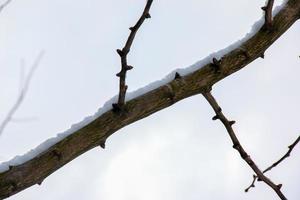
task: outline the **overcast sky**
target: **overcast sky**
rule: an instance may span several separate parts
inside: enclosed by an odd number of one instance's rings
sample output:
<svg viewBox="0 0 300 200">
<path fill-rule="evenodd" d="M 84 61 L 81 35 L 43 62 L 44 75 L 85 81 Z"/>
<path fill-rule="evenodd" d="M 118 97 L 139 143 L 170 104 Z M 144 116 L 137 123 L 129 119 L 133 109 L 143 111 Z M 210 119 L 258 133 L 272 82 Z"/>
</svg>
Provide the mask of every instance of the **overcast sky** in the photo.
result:
<svg viewBox="0 0 300 200">
<path fill-rule="evenodd" d="M 15 100 L 18 93 L 20 81 L 20 62 L 24 59 L 27 71 L 41 50 L 45 50 L 45 55 L 33 79 L 27 96 L 21 107 L 15 115 L 16 119 L 32 119 L 25 122 L 10 123 L 0 138 L 0 161 L 6 161 L 33 148 L 48 138 L 66 130 L 73 124 L 80 121 L 86 116 L 94 114 L 107 100 L 118 93 L 118 80 L 115 75 L 120 69 L 120 60 L 114 49 L 122 47 L 129 33 L 128 27 L 133 25 L 142 12 L 145 0 L 77 0 L 14 0 L 0 15 L 0 120 L 2 120 Z M 122 129 L 108 139 L 105 151 L 99 148 L 91 150 L 60 169 L 45 180 L 42 186 L 34 186 L 10 198 L 14 200 L 63 200 L 67 199 L 82 200 L 161 200 L 165 199 L 182 200 L 216 199 L 253 200 L 259 199 L 270 200 L 278 199 L 276 194 L 263 183 L 258 183 L 256 188 L 247 193 L 243 191 L 252 181 L 252 171 L 232 148 L 231 142 L 221 122 L 212 122 L 213 111 L 202 96 L 198 95 L 180 102 L 149 117 Z M 297 21 L 266 53 L 266 58 L 257 60 L 242 70 L 223 80 L 214 86 L 213 92 L 228 117 L 238 122 L 234 127 L 238 136 L 248 152 L 261 168 L 265 168 L 285 153 L 289 144 L 298 137 L 300 130 L 299 117 L 300 103 L 299 77 L 300 71 L 300 25 Z M 131 91 L 162 78 L 175 68 L 186 67 L 242 38 L 251 28 L 252 24 L 261 17 L 264 0 L 221 0 L 199 1 L 155 0 L 151 9 L 151 20 L 147 20 L 138 33 L 128 59 L 135 68 L 128 73 L 127 82 Z M 299 199 L 300 166 L 300 145 L 288 160 L 268 174 L 274 182 L 283 184 L 283 191 L 290 200 Z"/>
</svg>

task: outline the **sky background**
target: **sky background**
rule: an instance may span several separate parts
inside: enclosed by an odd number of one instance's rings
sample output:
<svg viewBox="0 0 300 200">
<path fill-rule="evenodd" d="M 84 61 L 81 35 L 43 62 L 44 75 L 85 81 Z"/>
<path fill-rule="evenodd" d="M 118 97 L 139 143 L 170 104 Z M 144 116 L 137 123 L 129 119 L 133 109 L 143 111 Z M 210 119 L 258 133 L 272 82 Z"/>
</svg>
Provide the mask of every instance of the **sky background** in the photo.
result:
<svg viewBox="0 0 300 200">
<path fill-rule="evenodd" d="M 83 1 L 65 0 L 14 0 L 0 15 L 0 120 L 2 120 L 17 98 L 20 82 L 20 62 L 24 60 L 28 70 L 41 50 L 45 50 L 45 55 L 33 79 L 25 100 L 15 116 L 16 119 L 32 119 L 25 122 L 13 122 L 8 125 L 0 139 L 0 162 L 7 161 L 16 155 L 23 154 L 49 138 L 68 129 L 71 125 L 96 112 L 105 102 L 118 93 L 118 80 L 115 74 L 120 70 L 120 59 L 114 49 L 123 47 L 129 33 L 128 27 L 133 25 L 142 12 L 145 2 L 141 0 L 87 0 Z M 105 150 L 98 148 L 91 150 L 60 169 L 45 180 L 41 186 L 34 186 L 10 198 L 14 200 L 31 200 L 36 199 L 51 200 L 80 199 L 131 200 L 161 200 L 165 199 L 182 200 L 216 199 L 252 200 L 257 199 L 272 200 L 277 199 L 276 194 L 263 183 L 259 183 L 248 193 L 244 193 L 244 189 L 251 183 L 253 173 L 235 151 L 225 129 L 219 121 L 215 122 L 210 119 L 214 114 L 212 109 L 200 94 L 182 101 L 147 118 L 130 125 L 117 132 L 108 139 Z M 298 21 L 266 52 L 265 59 L 258 59 L 240 71 L 214 85 L 213 92 L 227 117 L 237 121 L 234 128 L 244 147 L 261 168 L 267 167 L 286 152 L 288 147 L 299 135 L 300 92 L 299 88 L 300 58 L 300 25 Z M 163 77 L 175 68 L 186 67 L 242 38 L 262 15 L 260 7 L 264 5 L 265 0 L 230 0 L 190 1 L 155 0 L 151 9 L 151 20 L 147 20 L 138 33 L 128 59 L 135 68 L 129 72 L 126 80 L 130 91 L 137 89 Z M 290 200 L 299 199 L 300 194 L 299 185 L 300 145 L 293 152 L 292 157 L 267 174 L 274 182 L 283 184 L 283 191 Z"/>
</svg>

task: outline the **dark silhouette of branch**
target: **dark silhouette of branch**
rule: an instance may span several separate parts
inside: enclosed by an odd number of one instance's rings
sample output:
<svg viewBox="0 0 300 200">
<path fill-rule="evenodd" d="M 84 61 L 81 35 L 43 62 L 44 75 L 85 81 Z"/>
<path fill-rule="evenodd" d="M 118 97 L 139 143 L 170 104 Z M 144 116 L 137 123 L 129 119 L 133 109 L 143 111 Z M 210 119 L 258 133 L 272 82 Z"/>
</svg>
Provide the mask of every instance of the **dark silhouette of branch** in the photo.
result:
<svg viewBox="0 0 300 200">
<path fill-rule="evenodd" d="M 100 115 L 95 120 L 69 135 L 31 159 L 17 166 L 13 166 L 8 170 L 0 173 L 0 199 L 11 196 L 35 184 L 39 184 L 51 174 L 77 157 L 91 149 L 97 147 L 112 134 L 124 127 L 172 105 L 177 102 L 194 95 L 206 92 L 208 87 L 212 87 L 216 83 L 243 68 L 253 61 L 257 59 L 284 33 L 300 18 L 300 0 L 289 0 L 276 15 L 273 20 L 273 30 L 267 31 L 263 27 L 240 45 L 244 50 L 239 47 L 224 55 L 221 60 L 221 64 L 220 73 L 216 73 L 211 64 L 203 64 L 189 74 L 180 76 L 173 80 L 126 102 L 126 114 L 118 115 L 111 109 Z"/>
<path fill-rule="evenodd" d="M 133 67 L 127 64 L 127 56 L 130 51 L 130 49 L 132 45 L 137 32 L 145 20 L 151 17 L 149 13 L 153 0 L 147 0 L 147 2 L 143 12 L 141 16 L 137 22 L 134 26 L 129 28 L 131 32 L 129 36 L 125 45 L 121 51 L 121 49 L 117 49 L 117 53 L 118 53 L 121 59 L 121 71 L 115 75 L 120 78 L 119 87 L 119 92 L 118 103 L 112 105 L 115 111 L 122 111 L 125 103 L 126 90 L 127 92 L 128 87 L 126 84 L 126 75 L 127 71 L 133 69 Z"/>
<path fill-rule="evenodd" d="M 272 11 L 274 3 L 274 0 L 268 0 L 267 5 L 262 7 L 261 9 L 265 12 L 265 26 L 267 29 L 271 29 L 273 23 L 272 20 L 273 20 Z"/>
<path fill-rule="evenodd" d="M 22 87 L 20 90 L 20 92 L 16 101 L 12 107 L 7 114 L 3 121 L 0 125 L 0 137 L 1 135 L 8 124 L 12 119 L 13 116 L 18 109 L 22 103 L 26 95 L 32 78 L 34 74 L 34 73 L 38 67 L 42 58 L 44 54 L 44 52 L 41 52 L 38 56 L 35 61 L 31 67 L 29 72 L 24 82 L 23 84 L 22 82 Z"/>
<path fill-rule="evenodd" d="M 8 4 L 13 0 L 9 0 L 5 1 L 1 6 L 0 4 L 0 14 L 2 12 L 4 8 L 8 6 Z"/>
<path fill-rule="evenodd" d="M 218 119 L 222 122 L 226 129 L 231 139 L 233 144 L 233 148 L 237 150 L 242 158 L 252 169 L 256 174 L 257 177 L 264 182 L 274 190 L 280 198 L 280 199 L 285 200 L 287 199 L 284 195 L 280 190 L 282 186 L 281 184 L 277 185 L 272 182 L 269 178 L 265 176 L 261 170 L 259 169 L 257 165 L 250 156 L 244 149 L 238 139 L 232 127 L 235 122 L 236 121 L 229 121 L 222 112 L 221 108 L 209 90 L 206 92 L 202 93 L 205 98 L 209 103 L 217 115 L 213 117 L 213 121 Z"/>
<path fill-rule="evenodd" d="M 289 157 L 295 146 L 299 143 L 300 139 L 300 135 L 292 144 L 288 146 L 288 148 L 289 150 L 277 161 L 263 171 L 263 173 L 265 173 L 271 170 L 282 162 Z M 255 183 L 257 180 L 261 180 L 255 175 L 253 175 L 253 180 L 249 187 L 248 186 L 245 190 L 245 192 L 248 192 L 251 188 L 255 187 Z"/>
</svg>

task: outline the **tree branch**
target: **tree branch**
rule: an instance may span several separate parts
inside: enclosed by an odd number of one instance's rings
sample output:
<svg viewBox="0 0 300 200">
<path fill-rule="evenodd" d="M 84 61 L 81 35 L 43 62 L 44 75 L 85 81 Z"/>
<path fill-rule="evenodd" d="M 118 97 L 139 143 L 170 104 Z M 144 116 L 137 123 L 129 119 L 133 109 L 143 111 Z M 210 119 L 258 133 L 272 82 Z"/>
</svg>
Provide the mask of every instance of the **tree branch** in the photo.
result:
<svg viewBox="0 0 300 200">
<path fill-rule="evenodd" d="M 213 119 L 213 120 L 217 120 L 218 119 L 222 122 L 226 129 L 231 139 L 233 144 L 233 148 L 237 150 L 242 158 L 252 169 L 256 174 L 257 177 L 264 182 L 273 189 L 282 200 L 286 200 L 287 199 L 280 190 L 282 186 L 281 184 L 277 185 L 272 182 L 269 178 L 265 176 L 261 170 L 259 169 L 257 165 L 248 154 L 244 149 L 238 139 L 232 127 L 232 125 L 236 122 L 234 121 L 229 121 L 222 112 L 222 110 L 215 99 L 212 95 L 210 91 L 202 93 L 213 109 L 215 111 L 216 115 Z"/>
<path fill-rule="evenodd" d="M 2 12 L 4 8 L 8 6 L 8 4 L 13 0 L 9 0 L 5 1 L 1 6 L 0 4 L 0 14 Z"/>
<path fill-rule="evenodd" d="M 289 157 L 295 146 L 299 143 L 300 139 L 300 135 L 292 144 L 288 146 L 288 150 L 289 149 L 285 155 L 284 155 L 277 161 L 264 170 L 263 173 L 265 173 L 271 170 L 286 159 L 287 158 Z M 257 176 L 255 175 L 253 175 L 253 180 L 249 187 L 248 186 L 245 190 L 245 192 L 247 192 L 253 187 L 255 187 L 255 184 L 256 180 L 259 180 Z"/>
<path fill-rule="evenodd" d="M 234 49 L 222 57 L 221 68 L 221 73 L 216 73 L 210 63 L 199 67 L 199 69 L 189 74 L 173 80 L 168 83 L 150 91 L 127 102 L 125 106 L 128 112 L 121 114 L 117 114 L 111 110 L 107 111 L 92 122 L 62 140 L 32 159 L 20 165 L 12 167 L 11 169 L 0 174 L 0 199 L 13 195 L 35 184 L 41 183 L 45 178 L 66 164 L 80 155 L 93 148 L 98 146 L 112 134 L 123 127 L 142 119 L 171 105 L 183 99 L 206 91 L 206 89 L 233 73 L 241 69 L 256 59 L 282 35 L 286 31 L 299 19 L 300 13 L 300 0 L 289 0 L 286 4 L 274 18 L 273 23 L 274 30 L 266 31 L 263 27 L 254 35 L 242 44 L 242 48 Z"/>
<path fill-rule="evenodd" d="M 15 103 L 9 111 L 3 121 L 0 125 L 0 137 L 8 124 L 11 120 L 13 116 L 18 109 L 22 103 L 27 93 L 29 86 L 31 80 L 33 76 L 35 71 L 38 67 L 41 60 L 44 54 L 44 52 L 41 52 L 38 56 L 35 61 L 31 67 L 27 77 L 24 83 L 25 84 L 21 83 L 22 85 L 19 96 L 18 97 Z"/>
<path fill-rule="evenodd" d="M 147 0 L 147 2 L 143 12 L 141 16 L 137 22 L 134 26 L 129 28 L 131 32 L 129 36 L 125 45 L 121 51 L 121 49 L 117 49 L 117 53 L 118 53 L 121 59 L 121 71 L 115 75 L 120 78 L 119 87 L 119 93 L 118 102 L 117 104 L 113 104 L 113 107 L 115 111 L 122 111 L 125 103 L 126 90 L 127 92 L 128 87 L 126 84 L 126 75 L 127 71 L 132 69 L 133 67 L 127 64 L 127 56 L 133 43 L 136 34 L 139 29 L 145 20 L 151 17 L 149 13 L 153 0 Z"/>
<path fill-rule="evenodd" d="M 272 20 L 273 16 L 272 15 L 272 11 L 274 3 L 274 0 L 268 0 L 267 5 L 261 8 L 265 13 L 265 26 L 267 29 L 271 29 L 272 25 Z"/>
</svg>

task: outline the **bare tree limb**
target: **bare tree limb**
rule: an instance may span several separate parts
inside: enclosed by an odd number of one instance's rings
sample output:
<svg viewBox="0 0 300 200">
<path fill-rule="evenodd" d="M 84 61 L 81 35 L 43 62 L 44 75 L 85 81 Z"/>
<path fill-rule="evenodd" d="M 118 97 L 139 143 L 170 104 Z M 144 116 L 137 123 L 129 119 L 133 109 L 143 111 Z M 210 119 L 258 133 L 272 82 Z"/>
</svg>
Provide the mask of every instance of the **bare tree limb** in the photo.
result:
<svg viewBox="0 0 300 200">
<path fill-rule="evenodd" d="M 272 20 L 273 20 L 272 11 L 274 3 L 274 0 L 268 0 L 267 3 L 267 5 L 261 8 L 265 13 L 265 26 L 267 29 L 271 29 L 273 23 Z"/>
<path fill-rule="evenodd" d="M 0 14 L 2 12 L 4 8 L 8 6 L 8 4 L 13 0 L 9 0 L 5 1 L 1 6 L 0 4 Z"/>
<path fill-rule="evenodd" d="M 22 82 L 22 87 L 20 90 L 20 92 L 17 99 L 15 103 L 9 111 L 4 119 L 0 125 L 0 136 L 2 135 L 4 130 L 8 124 L 11 120 L 13 116 L 18 109 L 22 103 L 27 93 L 30 83 L 31 80 L 34 74 L 34 73 L 38 67 L 41 60 L 44 54 L 44 52 L 41 52 L 38 56 L 35 61 L 31 67 L 29 72 L 24 82 L 23 84 Z"/>
<path fill-rule="evenodd" d="M 205 92 L 208 88 L 225 78 L 243 68 L 254 60 L 258 58 L 284 33 L 300 18 L 300 0 L 289 0 L 273 19 L 273 29 L 267 32 L 264 27 L 242 44 L 243 50 L 240 48 L 234 49 L 222 57 L 221 68 L 221 73 L 216 73 L 211 64 L 199 66 L 199 69 L 189 74 L 173 80 L 168 83 L 150 91 L 127 102 L 125 106 L 128 112 L 121 114 L 117 114 L 111 110 L 107 111 L 92 122 L 52 146 L 48 149 L 32 159 L 18 166 L 11 167 L 11 169 L 0 174 L 0 199 L 8 197 L 17 193 L 35 184 L 39 184 L 48 176 L 66 164 L 82 154 L 95 147 L 99 147 L 102 141 L 107 139 L 111 135 L 118 130 L 126 126 L 174 104 L 179 101 L 188 97 Z"/>
<path fill-rule="evenodd" d="M 288 146 L 288 148 L 289 150 L 277 161 L 264 170 L 263 173 L 265 173 L 271 170 L 282 162 L 289 157 L 295 146 L 299 143 L 300 139 L 300 135 L 292 144 Z M 255 175 L 253 175 L 253 180 L 249 187 L 248 186 L 245 190 L 245 192 L 248 192 L 251 188 L 255 187 L 255 184 L 256 180 L 261 180 Z"/>
<path fill-rule="evenodd" d="M 143 12 L 141 16 L 137 22 L 134 26 L 129 28 L 131 32 L 129 36 L 125 45 L 121 51 L 121 49 L 117 49 L 117 53 L 118 53 L 121 59 L 121 71 L 115 75 L 120 78 L 119 87 L 119 93 L 118 102 L 117 104 L 113 104 L 113 107 L 115 111 L 120 111 L 124 108 L 126 92 L 128 87 L 126 84 L 126 75 L 127 71 L 132 69 L 133 67 L 127 64 L 127 56 L 133 43 L 136 34 L 139 29 L 145 20 L 151 17 L 149 13 L 153 0 L 147 0 L 147 2 Z"/>
<path fill-rule="evenodd" d="M 282 186 L 281 184 L 277 185 L 272 182 L 269 178 L 264 175 L 257 165 L 250 156 L 244 149 L 238 139 L 232 127 L 235 122 L 236 121 L 229 121 L 222 112 L 221 108 L 209 90 L 206 92 L 202 93 L 213 109 L 215 111 L 216 115 L 213 119 L 213 120 L 217 120 L 218 119 L 222 122 L 226 129 L 231 139 L 233 144 L 233 148 L 237 150 L 242 158 L 252 169 L 256 174 L 257 177 L 264 182 L 274 190 L 280 198 L 280 199 L 285 200 L 287 199 L 284 195 L 280 190 Z"/>
</svg>

